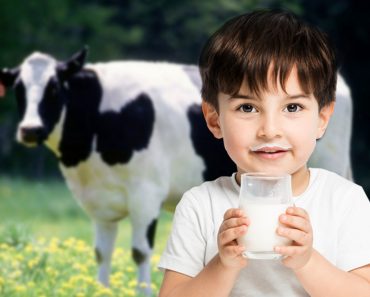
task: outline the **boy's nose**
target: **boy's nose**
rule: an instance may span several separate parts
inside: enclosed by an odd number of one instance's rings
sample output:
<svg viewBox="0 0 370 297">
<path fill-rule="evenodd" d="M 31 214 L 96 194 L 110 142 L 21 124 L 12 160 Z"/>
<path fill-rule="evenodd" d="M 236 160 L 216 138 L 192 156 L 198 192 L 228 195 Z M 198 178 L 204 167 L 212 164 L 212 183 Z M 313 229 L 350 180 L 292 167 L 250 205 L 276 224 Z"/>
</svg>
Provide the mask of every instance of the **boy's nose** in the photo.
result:
<svg viewBox="0 0 370 297">
<path fill-rule="evenodd" d="M 275 116 L 269 115 L 265 115 L 261 120 L 260 126 L 257 135 L 262 138 L 271 139 L 282 136 L 282 133 L 279 119 Z"/>
</svg>

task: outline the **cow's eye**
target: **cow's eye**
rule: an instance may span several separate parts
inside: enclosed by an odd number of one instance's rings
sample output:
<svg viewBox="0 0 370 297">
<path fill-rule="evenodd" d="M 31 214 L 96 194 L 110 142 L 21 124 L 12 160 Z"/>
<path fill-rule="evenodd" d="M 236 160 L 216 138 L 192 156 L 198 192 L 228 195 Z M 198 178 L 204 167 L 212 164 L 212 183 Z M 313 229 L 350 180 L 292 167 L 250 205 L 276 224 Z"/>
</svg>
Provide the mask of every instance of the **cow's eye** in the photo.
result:
<svg viewBox="0 0 370 297">
<path fill-rule="evenodd" d="M 57 95 L 57 84 L 51 82 L 47 85 L 45 93 L 47 96 L 48 97 L 56 97 Z"/>
</svg>

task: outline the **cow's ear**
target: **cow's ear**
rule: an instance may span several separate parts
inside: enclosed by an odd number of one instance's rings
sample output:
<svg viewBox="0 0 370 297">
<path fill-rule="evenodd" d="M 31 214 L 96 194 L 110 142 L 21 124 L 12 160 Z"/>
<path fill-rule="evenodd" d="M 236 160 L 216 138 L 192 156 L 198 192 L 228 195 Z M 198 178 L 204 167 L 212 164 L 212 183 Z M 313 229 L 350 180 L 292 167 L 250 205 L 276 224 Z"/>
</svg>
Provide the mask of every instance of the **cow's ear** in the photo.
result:
<svg viewBox="0 0 370 297">
<path fill-rule="evenodd" d="M 0 69 L 0 80 L 3 86 L 4 85 L 5 87 L 9 87 L 13 86 L 15 81 L 19 74 L 19 68 L 15 68 L 11 69 L 3 68 L 4 69 Z"/>
<path fill-rule="evenodd" d="M 65 80 L 81 70 L 84 65 L 88 51 L 88 47 L 86 45 L 82 50 L 73 55 L 68 61 L 59 63 L 57 67 L 57 73 L 59 78 L 63 80 Z"/>
</svg>

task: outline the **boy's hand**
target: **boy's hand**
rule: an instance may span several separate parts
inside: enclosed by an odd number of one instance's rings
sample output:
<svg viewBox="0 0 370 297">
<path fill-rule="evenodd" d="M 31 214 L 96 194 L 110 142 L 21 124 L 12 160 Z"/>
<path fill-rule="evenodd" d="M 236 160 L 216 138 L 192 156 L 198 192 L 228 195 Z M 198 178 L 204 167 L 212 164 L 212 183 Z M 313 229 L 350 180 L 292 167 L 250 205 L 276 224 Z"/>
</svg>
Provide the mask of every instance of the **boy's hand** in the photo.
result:
<svg viewBox="0 0 370 297">
<path fill-rule="evenodd" d="M 312 254 L 313 249 L 312 245 L 313 241 L 313 233 L 308 213 L 304 209 L 296 207 L 289 207 L 286 212 L 287 213 L 280 216 L 279 220 L 283 225 L 277 228 L 277 234 L 287 238 L 293 240 L 293 246 L 283 246 L 275 247 L 275 251 L 287 257 L 282 260 L 284 265 L 294 270 L 298 270 L 307 264 Z"/>
<path fill-rule="evenodd" d="M 235 268 L 242 268 L 246 266 L 247 261 L 242 255 L 243 250 L 244 252 L 245 247 L 238 245 L 237 241 L 236 239 L 246 233 L 249 224 L 249 220 L 245 216 L 242 210 L 234 208 L 226 211 L 224 215 L 224 220 L 220 227 L 218 234 L 218 247 L 220 260 L 222 264 L 226 267 Z"/>
</svg>

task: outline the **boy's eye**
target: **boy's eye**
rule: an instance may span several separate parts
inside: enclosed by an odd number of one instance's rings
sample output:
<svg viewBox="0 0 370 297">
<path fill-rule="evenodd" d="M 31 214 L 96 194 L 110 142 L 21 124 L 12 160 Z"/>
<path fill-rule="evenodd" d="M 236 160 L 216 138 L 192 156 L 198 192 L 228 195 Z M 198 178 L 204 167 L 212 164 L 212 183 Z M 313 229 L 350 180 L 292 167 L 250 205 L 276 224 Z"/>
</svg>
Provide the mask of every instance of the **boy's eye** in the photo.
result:
<svg viewBox="0 0 370 297">
<path fill-rule="evenodd" d="M 255 112 L 256 112 L 256 110 L 252 105 L 248 104 L 244 104 L 242 105 L 237 109 L 239 110 L 246 113 Z"/>
<path fill-rule="evenodd" d="M 303 109 L 302 108 L 302 107 L 297 104 L 290 104 L 286 107 L 285 111 L 293 113 L 291 112 L 297 112 Z"/>
</svg>

